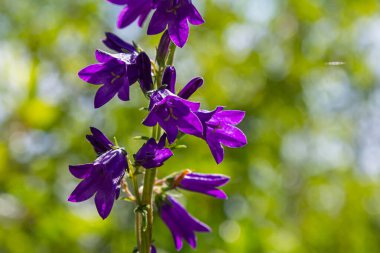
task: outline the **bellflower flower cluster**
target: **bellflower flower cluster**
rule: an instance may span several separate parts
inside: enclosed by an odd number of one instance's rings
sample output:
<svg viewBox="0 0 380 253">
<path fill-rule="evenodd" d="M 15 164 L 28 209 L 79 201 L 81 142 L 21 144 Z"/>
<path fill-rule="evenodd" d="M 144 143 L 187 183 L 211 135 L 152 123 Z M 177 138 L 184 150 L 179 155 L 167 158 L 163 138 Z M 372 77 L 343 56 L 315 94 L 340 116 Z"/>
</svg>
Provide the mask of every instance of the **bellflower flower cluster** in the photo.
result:
<svg viewBox="0 0 380 253">
<path fill-rule="evenodd" d="M 101 42 L 113 52 L 95 51 L 96 63 L 88 66 L 79 71 L 78 75 L 84 81 L 98 86 L 94 101 L 95 108 L 102 107 L 117 95 L 121 101 L 130 101 L 130 86 L 138 82 L 146 103 L 136 112 L 144 113 L 141 125 L 152 128 L 151 136 L 135 136 L 134 140 L 145 140 L 136 152 L 129 151 L 132 155 L 128 155 L 125 148 L 119 147 L 117 141 L 111 142 L 98 128 L 90 127 L 91 134 L 86 136 L 97 155 L 95 162 L 69 166 L 69 170 L 74 177 L 82 180 L 67 199 L 71 202 L 82 202 L 94 196 L 96 209 L 103 220 L 108 217 L 117 199 L 127 200 L 135 205 L 135 227 L 138 240 L 135 252 L 144 253 L 155 253 L 157 248 L 153 244 L 153 215 L 155 211 L 167 226 L 172 235 L 176 250 L 182 250 L 184 240 L 194 249 L 197 245 L 196 232 L 211 232 L 211 228 L 188 213 L 183 205 L 173 197 L 173 193 L 185 191 L 199 193 L 219 199 L 227 199 L 227 194 L 220 188 L 229 182 L 230 177 L 220 174 L 198 173 L 185 170 L 171 174 L 162 178 L 157 178 L 157 170 L 164 174 L 169 158 L 175 157 L 175 150 L 187 147 L 181 143 L 183 136 L 190 135 L 206 142 L 216 163 L 220 164 L 224 158 L 224 147 L 239 148 L 247 144 L 247 137 L 237 126 L 245 118 L 245 112 L 237 110 L 226 110 L 221 105 L 212 111 L 201 109 L 201 103 L 191 100 L 191 96 L 203 85 L 204 81 L 202 77 L 196 77 L 191 80 L 178 92 L 176 91 L 177 73 L 173 64 L 176 47 L 184 47 L 189 35 L 189 24 L 196 25 L 204 24 L 204 20 L 190 0 L 107 0 L 112 3 L 123 7 L 117 22 L 119 28 L 128 27 L 134 20 L 141 27 L 152 11 L 152 16 L 148 26 L 148 34 L 162 34 L 155 59 L 150 57 L 135 43 L 129 43 L 109 31 Z M 164 247 L 156 241 L 155 245 Z"/>
</svg>

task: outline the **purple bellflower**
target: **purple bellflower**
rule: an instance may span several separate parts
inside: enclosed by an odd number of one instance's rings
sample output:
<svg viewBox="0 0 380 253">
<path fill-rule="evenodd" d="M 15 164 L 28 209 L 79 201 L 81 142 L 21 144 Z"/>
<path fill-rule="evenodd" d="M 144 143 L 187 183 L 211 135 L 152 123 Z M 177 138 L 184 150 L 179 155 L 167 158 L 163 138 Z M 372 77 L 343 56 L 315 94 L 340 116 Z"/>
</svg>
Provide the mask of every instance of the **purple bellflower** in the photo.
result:
<svg viewBox="0 0 380 253">
<path fill-rule="evenodd" d="M 167 195 L 166 199 L 159 203 L 158 204 L 159 214 L 161 218 L 170 230 L 172 234 L 175 246 L 178 251 L 182 248 L 183 244 L 182 239 L 186 240 L 192 248 L 196 248 L 197 242 L 195 232 L 210 232 L 211 230 L 208 226 L 195 218 L 189 214 L 183 206 L 172 197 Z"/>
<path fill-rule="evenodd" d="M 236 148 L 241 147 L 247 144 L 247 139 L 245 135 L 239 128 L 235 127 L 235 125 L 239 124 L 243 119 L 245 115 L 245 111 L 233 110 L 225 110 L 220 106 L 213 111 L 209 111 L 201 110 L 196 113 L 202 123 L 203 127 L 203 137 L 209 146 L 210 149 L 215 160 L 218 164 L 221 163 L 224 157 L 224 150 L 222 145 L 232 148 Z"/>
<path fill-rule="evenodd" d="M 169 148 L 165 148 L 166 135 L 165 134 L 160 138 L 159 143 L 156 143 L 155 139 L 151 138 L 144 144 L 143 145 L 134 156 L 135 160 L 136 163 L 142 166 L 147 169 L 149 169 L 159 167 L 163 165 L 163 163 L 173 155 L 173 153 Z"/>
<path fill-rule="evenodd" d="M 194 135 L 200 137 L 202 136 L 203 128 L 201 123 L 195 113 L 200 108 L 200 103 L 192 102 L 181 98 L 166 89 L 160 89 L 152 92 L 150 99 L 149 114 L 143 122 L 144 125 L 153 127 L 158 123 L 166 132 L 169 143 L 173 143 L 178 135 L 178 130 L 186 134 Z"/>
<path fill-rule="evenodd" d="M 138 19 L 138 25 L 141 27 L 145 21 L 150 12 L 155 6 L 155 0 L 107 0 L 110 2 L 114 4 L 121 5 L 126 5 L 119 15 L 117 24 L 118 28 L 123 28 L 128 26 L 137 19 Z"/>
<path fill-rule="evenodd" d="M 188 21 L 193 25 L 200 25 L 204 23 L 203 18 L 194 6 L 191 0 L 159 0 L 157 3 L 157 7 L 150 21 L 147 33 L 150 35 L 158 34 L 164 31 L 168 27 L 169 36 L 175 45 L 182 48 L 186 44 L 189 34 L 189 28 Z"/>
<path fill-rule="evenodd" d="M 215 198 L 226 199 L 228 198 L 224 191 L 217 188 L 224 185 L 228 182 L 230 178 L 224 175 L 216 174 L 189 173 L 182 173 L 177 176 L 174 182 L 179 188 L 190 191 L 197 192 L 215 197 Z"/>
<path fill-rule="evenodd" d="M 94 105 L 96 109 L 102 106 L 112 99 L 117 93 L 120 100 L 126 101 L 129 100 L 129 86 L 133 84 L 139 79 L 141 87 L 145 92 L 145 89 L 150 89 L 152 82 L 150 74 L 150 61 L 148 56 L 143 52 L 139 54 L 135 51 L 131 53 L 110 54 L 103 51 L 98 50 L 94 53 L 96 58 L 99 63 L 88 66 L 81 70 L 78 74 L 81 79 L 89 83 L 97 85 L 102 84 L 104 85 L 99 88 L 95 96 Z M 149 72 L 145 70 L 149 68 Z"/>
<path fill-rule="evenodd" d="M 120 193 L 120 184 L 128 165 L 126 158 L 126 152 L 121 148 L 116 148 L 115 146 L 102 132 L 95 128 L 91 128 L 92 135 L 88 135 L 87 138 L 99 156 L 93 163 L 77 165 L 70 165 L 69 169 L 72 175 L 79 179 L 83 179 L 69 196 L 68 201 L 73 202 L 81 202 L 87 200 L 95 194 L 95 205 L 100 216 L 104 219 L 109 215 L 113 206 L 114 200 L 118 198 Z"/>
</svg>

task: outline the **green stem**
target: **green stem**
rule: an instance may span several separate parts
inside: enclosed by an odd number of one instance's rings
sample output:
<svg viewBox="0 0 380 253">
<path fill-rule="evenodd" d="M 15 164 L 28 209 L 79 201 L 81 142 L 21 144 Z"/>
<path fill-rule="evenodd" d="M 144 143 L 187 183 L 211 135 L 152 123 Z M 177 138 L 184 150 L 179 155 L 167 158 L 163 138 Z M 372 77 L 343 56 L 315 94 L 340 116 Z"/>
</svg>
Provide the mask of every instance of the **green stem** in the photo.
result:
<svg viewBox="0 0 380 253">
<path fill-rule="evenodd" d="M 176 45 L 172 42 L 170 42 L 169 52 L 167 61 L 167 65 L 173 65 L 175 51 L 176 49 Z"/>
</svg>

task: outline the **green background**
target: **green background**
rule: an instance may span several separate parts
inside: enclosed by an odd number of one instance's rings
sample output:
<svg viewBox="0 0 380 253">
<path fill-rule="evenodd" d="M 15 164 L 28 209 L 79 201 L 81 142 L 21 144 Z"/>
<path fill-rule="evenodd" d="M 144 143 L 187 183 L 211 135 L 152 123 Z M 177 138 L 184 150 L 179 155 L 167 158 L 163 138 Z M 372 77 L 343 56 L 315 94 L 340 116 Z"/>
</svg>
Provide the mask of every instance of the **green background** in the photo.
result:
<svg viewBox="0 0 380 253">
<path fill-rule="evenodd" d="M 176 52 L 175 64 L 180 88 L 195 76 L 204 76 L 205 84 L 191 100 L 202 102 L 202 108 L 210 110 L 221 104 L 228 108 L 245 110 L 247 115 L 240 127 L 246 134 L 249 144 L 241 149 L 226 149 L 225 161 L 217 167 L 205 142 L 190 136 L 183 140 L 190 148 L 176 151 L 175 156 L 159 169 L 160 176 L 188 168 L 199 172 L 222 173 L 231 176 L 231 182 L 224 188 L 230 197 L 226 202 L 192 193 L 184 193 L 186 206 L 193 215 L 210 225 L 213 230 L 211 234 L 198 234 L 198 252 L 223 253 L 231 252 L 306 253 L 380 252 L 380 111 L 380 27 L 379 2 L 375 0 L 201 0 L 193 1 L 207 22 L 203 26 L 191 28 L 190 39 L 184 48 Z M 0 253 L 51 252 L 131 252 L 135 245 L 133 204 L 118 200 L 109 218 L 104 221 L 98 216 L 92 200 L 81 203 L 70 203 L 65 200 L 79 181 L 69 174 L 68 165 L 90 162 L 96 157 L 84 137 L 90 125 L 100 128 L 111 138 L 116 135 L 119 142 L 132 154 L 143 142 L 134 140 L 132 136 L 148 134 L 150 130 L 140 125 L 147 113 L 137 110 L 147 102 L 139 92 L 138 84 L 132 87 L 132 100 L 126 103 L 115 99 L 100 109 L 94 111 L 93 100 L 97 87 L 86 84 L 77 77 L 78 70 L 95 62 L 93 54 L 95 49 L 104 47 L 101 42 L 105 31 L 112 31 L 127 40 L 136 40 L 153 59 L 159 36 L 145 36 L 147 25 L 141 30 L 135 24 L 123 30 L 116 30 L 116 19 L 121 8 L 101 0 L 56 1 L 40 0 L 26 1 L 0 0 Z M 154 236 L 159 252 L 175 252 L 170 233 L 160 219 L 155 219 Z M 193 252 L 186 244 L 182 252 Z"/>
</svg>

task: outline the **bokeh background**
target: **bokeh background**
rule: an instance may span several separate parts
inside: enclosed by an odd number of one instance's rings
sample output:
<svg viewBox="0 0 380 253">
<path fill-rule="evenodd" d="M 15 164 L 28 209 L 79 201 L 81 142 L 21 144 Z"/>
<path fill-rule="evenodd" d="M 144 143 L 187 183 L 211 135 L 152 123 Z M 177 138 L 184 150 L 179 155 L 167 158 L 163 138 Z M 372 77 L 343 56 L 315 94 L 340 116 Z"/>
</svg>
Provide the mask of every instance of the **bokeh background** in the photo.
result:
<svg viewBox="0 0 380 253">
<path fill-rule="evenodd" d="M 212 109 L 219 105 L 227 105 L 229 109 L 242 109 L 248 113 L 241 126 L 250 142 L 244 149 L 226 149 L 225 161 L 217 167 L 204 141 L 190 137 L 184 138 L 189 150 L 177 150 L 175 156 L 158 172 L 162 177 L 173 171 L 189 168 L 199 172 L 223 173 L 231 176 L 231 183 L 224 188 L 229 195 L 227 202 L 185 192 L 184 202 L 191 213 L 212 227 L 213 234 L 198 234 L 198 252 L 225 253 L 233 252 L 304 253 L 380 252 L 380 15 L 379 0 L 216 0 L 193 1 L 207 22 L 203 26 L 191 28 L 190 40 L 184 49 L 177 51 L 175 62 L 180 87 L 194 76 L 204 76 L 205 84 L 192 99 L 202 102 L 203 109 Z M 90 125 L 100 128 L 110 137 L 114 136 L 131 152 L 136 151 L 142 143 L 131 138 L 136 135 L 148 134 L 148 130 L 139 124 L 147 113 L 137 110 L 146 103 L 135 84 L 132 89 L 132 100 L 127 104 L 115 99 L 99 110 L 93 110 L 93 98 L 97 88 L 81 81 L 77 76 L 78 69 L 95 62 L 93 50 L 105 47 L 100 43 L 105 31 L 112 31 L 127 40 L 135 40 L 153 57 L 159 36 L 145 36 L 146 24 L 142 30 L 135 25 L 123 30 L 115 30 L 115 24 L 120 8 L 101 0 L 62 1 L 37 0 L 28 1 L 0 0 L 0 253 L 67 252 L 131 252 L 135 245 L 133 226 L 133 205 L 122 200 L 117 202 L 109 218 L 104 221 L 98 216 L 92 200 L 79 204 L 65 201 L 78 181 L 69 174 L 68 165 L 92 161 L 96 157 L 84 137 Z M 154 235 L 159 252 L 175 252 L 170 233 L 160 220 L 156 219 Z M 193 252 L 186 245 L 182 252 Z"/>
</svg>

